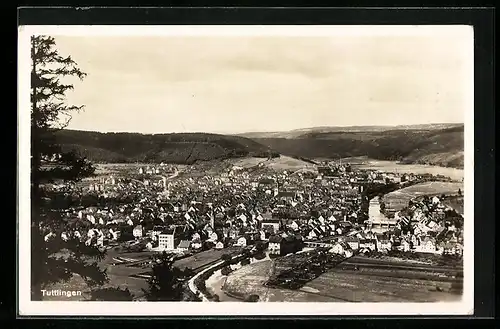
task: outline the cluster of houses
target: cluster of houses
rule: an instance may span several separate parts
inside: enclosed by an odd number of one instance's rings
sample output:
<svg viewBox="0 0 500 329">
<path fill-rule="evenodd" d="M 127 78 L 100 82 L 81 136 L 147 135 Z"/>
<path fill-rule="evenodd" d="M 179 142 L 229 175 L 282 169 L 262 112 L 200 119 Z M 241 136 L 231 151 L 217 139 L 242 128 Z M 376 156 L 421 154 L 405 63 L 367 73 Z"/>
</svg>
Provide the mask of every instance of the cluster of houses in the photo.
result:
<svg viewBox="0 0 500 329">
<path fill-rule="evenodd" d="M 436 242 L 441 234 L 453 231 L 453 226 L 448 225 L 444 233 L 445 208 L 433 199 L 432 206 L 416 203 L 409 208 L 409 214 L 398 213 L 395 218 L 400 232 L 391 234 L 375 234 L 359 223 L 361 196 L 364 184 L 378 179 L 396 181 L 414 179 L 413 175 L 393 175 L 370 172 L 353 171 L 349 166 L 327 166 L 319 167 L 318 172 L 300 171 L 292 173 L 268 171 L 264 168 L 253 172 L 232 167 L 218 175 L 180 176 L 168 182 L 164 179 L 138 178 L 111 176 L 102 178 L 90 189 L 85 189 L 80 193 L 93 193 L 102 197 L 126 197 L 133 202 L 68 210 L 65 215 L 68 225 L 64 232 L 57 233 L 66 239 L 72 236 L 77 237 L 89 244 L 103 246 L 112 241 L 138 240 L 145 243 L 145 247 L 151 250 L 168 250 L 181 252 L 204 250 L 208 248 L 222 249 L 231 246 L 247 246 L 259 241 L 267 243 L 270 254 L 281 255 L 297 252 L 307 245 L 314 246 L 314 242 L 327 243 L 335 253 L 363 252 L 369 250 L 394 250 L 425 252 L 458 251 L 457 243 L 451 238 L 445 240 L 449 245 L 438 246 Z M 139 168 L 139 174 L 157 174 L 166 166 Z M 55 236 L 55 232 L 49 232 L 45 238 Z M 455 238 L 460 236 L 456 230 Z"/>
<path fill-rule="evenodd" d="M 463 251 L 463 215 L 456 210 L 446 205 L 442 202 L 444 197 L 433 196 L 432 198 L 426 197 L 420 198 L 420 200 L 410 201 L 409 206 L 397 214 L 398 226 L 405 236 L 414 251 L 419 252 L 443 254 L 455 254 L 462 255 Z"/>
<path fill-rule="evenodd" d="M 338 240 L 336 244 L 332 247 L 331 251 L 340 254 L 345 253 L 350 254 L 354 252 L 388 252 L 394 250 L 405 252 L 410 252 L 436 254 L 449 254 L 463 256 L 463 234 L 462 227 L 456 223 L 463 223 L 463 215 L 458 213 L 453 209 L 443 204 L 438 196 L 430 198 L 424 198 L 419 201 L 411 201 L 409 207 L 396 214 L 397 225 L 383 233 L 376 233 L 368 229 Z"/>
</svg>

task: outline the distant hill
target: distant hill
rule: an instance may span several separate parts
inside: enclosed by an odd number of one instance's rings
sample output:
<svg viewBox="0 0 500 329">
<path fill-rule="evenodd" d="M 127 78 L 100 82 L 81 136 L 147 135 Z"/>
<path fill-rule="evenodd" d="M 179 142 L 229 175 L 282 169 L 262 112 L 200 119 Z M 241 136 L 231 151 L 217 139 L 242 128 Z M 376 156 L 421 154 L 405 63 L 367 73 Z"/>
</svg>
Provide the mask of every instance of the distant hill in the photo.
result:
<svg viewBox="0 0 500 329">
<path fill-rule="evenodd" d="M 247 157 L 267 157 L 271 154 L 278 155 L 269 148 L 253 140 L 244 137 L 202 133 L 149 134 L 127 133 L 105 133 L 71 130 L 61 130 L 56 133 L 56 139 L 65 151 L 74 150 L 92 161 L 104 163 L 141 162 L 191 164 L 199 160 L 208 160 Z"/>
<path fill-rule="evenodd" d="M 464 129 L 463 125 L 442 125 L 411 127 L 394 127 L 382 129 L 370 127 L 366 129 L 361 128 L 355 129 L 340 130 L 344 127 L 302 129 L 300 134 L 293 132 L 286 137 L 253 137 L 254 140 L 271 148 L 282 154 L 296 157 L 313 158 L 332 158 L 366 156 L 374 159 L 385 160 L 394 160 L 409 163 L 428 164 L 448 167 L 463 168 L 464 158 L 463 154 L 464 148 Z"/>
<path fill-rule="evenodd" d="M 380 126 L 350 127 L 320 127 L 273 133 L 250 133 L 236 136 L 202 133 L 146 134 L 130 133 L 105 133 L 69 130 L 63 130 L 56 133 L 57 142 L 66 150 L 74 150 L 95 162 L 111 163 L 130 162 L 160 162 L 186 164 L 191 164 L 199 160 L 205 161 L 249 157 L 267 158 L 270 154 L 276 156 L 280 154 L 304 160 L 322 158 L 332 159 L 363 156 L 380 160 L 393 160 L 408 163 L 428 164 L 448 167 L 463 168 L 464 160 L 464 124 L 435 124 L 428 125 L 386 127 Z"/>
<path fill-rule="evenodd" d="M 433 124 L 404 125 L 392 126 L 329 126 L 305 128 L 301 129 L 296 129 L 288 131 L 270 132 L 249 132 L 236 135 L 238 136 L 252 138 L 304 138 L 313 133 L 317 134 L 318 133 L 353 132 L 379 132 L 393 130 L 437 130 L 450 128 L 463 127 L 463 124 L 437 123 Z"/>
</svg>

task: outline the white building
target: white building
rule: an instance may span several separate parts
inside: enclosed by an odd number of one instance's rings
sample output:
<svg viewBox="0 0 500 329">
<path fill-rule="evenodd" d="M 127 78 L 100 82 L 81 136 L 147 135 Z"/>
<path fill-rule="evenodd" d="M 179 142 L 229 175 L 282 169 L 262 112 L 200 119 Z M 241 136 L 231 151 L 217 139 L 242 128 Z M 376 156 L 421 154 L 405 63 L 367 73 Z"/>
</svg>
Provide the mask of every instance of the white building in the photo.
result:
<svg viewBox="0 0 500 329">
<path fill-rule="evenodd" d="M 328 251 L 335 254 L 342 254 L 344 253 L 344 249 L 340 243 L 337 243 Z"/>
<path fill-rule="evenodd" d="M 261 225 L 262 229 L 265 229 L 267 227 L 272 227 L 273 231 L 274 232 L 278 232 L 280 227 L 280 222 L 279 220 L 267 219 L 268 220 L 263 220 L 261 221 Z"/>
<path fill-rule="evenodd" d="M 133 232 L 133 236 L 136 238 L 141 238 L 143 235 L 143 229 L 142 225 L 136 225 L 138 226 L 134 227 Z"/>
<path fill-rule="evenodd" d="M 174 230 L 166 230 L 168 231 L 164 231 L 158 235 L 158 245 L 160 250 L 171 250 L 175 249 L 174 244 L 174 237 L 175 235 Z"/>
<path fill-rule="evenodd" d="M 282 237 L 278 236 L 271 236 L 269 239 L 268 249 L 271 254 L 280 254 L 281 248 L 281 243 Z"/>
<path fill-rule="evenodd" d="M 239 238 L 238 239 L 236 244 L 235 244 L 236 246 L 245 247 L 247 244 L 246 238 L 245 237 L 241 237 Z"/>
</svg>

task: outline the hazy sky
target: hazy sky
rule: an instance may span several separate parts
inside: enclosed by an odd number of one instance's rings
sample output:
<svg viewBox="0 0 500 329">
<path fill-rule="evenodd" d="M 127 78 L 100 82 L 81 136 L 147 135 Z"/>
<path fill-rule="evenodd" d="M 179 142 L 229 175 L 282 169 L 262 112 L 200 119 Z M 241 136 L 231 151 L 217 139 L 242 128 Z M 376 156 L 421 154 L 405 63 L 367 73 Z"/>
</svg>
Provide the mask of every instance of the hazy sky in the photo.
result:
<svg viewBox="0 0 500 329">
<path fill-rule="evenodd" d="M 156 36 L 148 37 L 56 36 L 56 42 L 61 53 L 72 57 L 89 76 L 82 82 L 76 81 L 74 90 L 68 97 L 69 102 L 86 105 L 85 111 L 74 116 L 69 128 L 99 131 L 123 131 L 149 133 L 188 132 L 213 132 L 232 133 L 254 131 L 278 131 L 319 126 L 380 125 L 457 122 L 464 122 L 466 65 L 468 59 L 464 50 L 466 39 L 437 33 L 431 37 L 404 36 L 312 37 L 215 37 L 192 36 L 188 37 Z"/>
</svg>

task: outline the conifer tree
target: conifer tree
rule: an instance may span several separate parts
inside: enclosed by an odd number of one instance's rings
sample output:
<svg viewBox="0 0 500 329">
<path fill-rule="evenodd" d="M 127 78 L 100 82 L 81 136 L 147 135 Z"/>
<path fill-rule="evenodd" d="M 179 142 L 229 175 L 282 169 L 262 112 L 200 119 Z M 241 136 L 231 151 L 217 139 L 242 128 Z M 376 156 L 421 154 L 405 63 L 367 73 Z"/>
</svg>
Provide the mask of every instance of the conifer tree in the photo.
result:
<svg viewBox="0 0 500 329">
<path fill-rule="evenodd" d="M 147 300 L 154 301 L 180 301 L 185 299 L 185 292 L 187 288 L 187 280 L 194 275 L 192 270 L 188 268 L 183 270 L 174 266 L 174 262 L 171 255 L 165 252 L 154 256 L 152 259 L 153 264 L 152 269 L 152 275 L 148 282 L 149 286 L 148 289 L 144 291 Z"/>
<path fill-rule="evenodd" d="M 66 128 L 71 119 L 71 115 L 83 109 L 83 106 L 69 105 L 66 101 L 67 92 L 73 89 L 71 78 L 84 79 L 86 75 L 71 57 L 64 57 L 57 51 L 54 37 L 37 35 L 31 37 L 31 197 L 31 284 L 32 300 L 42 300 L 42 290 L 49 284 L 70 280 L 74 274 L 79 274 L 91 288 L 99 287 L 108 281 L 105 270 L 100 267 L 98 262 L 103 259 L 105 252 L 92 245 L 87 245 L 78 238 L 67 233 L 68 227 L 59 209 L 54 209 L 52 202 L 45 202 L 53 197 L 45 187 L 47 183 L 58 181 L 75 182 L 93 174 L 95 169 L 91 163 L 74 152 L 64 152 L 56 142 L 55 135 L 57 131 Z M 128 294 L 120 292 L 121 299 Z"/>
</svg>

